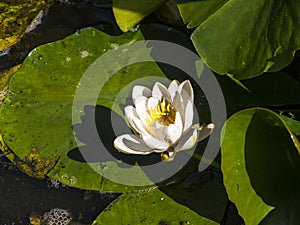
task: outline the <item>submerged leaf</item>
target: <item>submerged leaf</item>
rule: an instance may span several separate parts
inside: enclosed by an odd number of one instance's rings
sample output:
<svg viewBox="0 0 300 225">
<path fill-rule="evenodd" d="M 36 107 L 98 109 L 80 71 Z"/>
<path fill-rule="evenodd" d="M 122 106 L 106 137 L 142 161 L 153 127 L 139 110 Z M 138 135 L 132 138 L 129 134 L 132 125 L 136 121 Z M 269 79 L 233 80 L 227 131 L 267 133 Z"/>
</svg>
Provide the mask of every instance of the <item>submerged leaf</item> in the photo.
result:
<svg viewBox="0 0 300 225">
<path fill-rule="evenodd" d="M 35 20 L 40 18 L 36 18 L 41 10 L 45 9 L 47 5 L 50 1 L 48 0 L 34 1 L 36 0 L 29 0 L 9 1 L 5 0 L 0 2 L 0 22 L 1 26 L 0 35 L 0 51 L 1 51 L 13 45 L 23 36 L 27 29 L 30 29 L 31 23 L 35 21 Z"/>
</svg>

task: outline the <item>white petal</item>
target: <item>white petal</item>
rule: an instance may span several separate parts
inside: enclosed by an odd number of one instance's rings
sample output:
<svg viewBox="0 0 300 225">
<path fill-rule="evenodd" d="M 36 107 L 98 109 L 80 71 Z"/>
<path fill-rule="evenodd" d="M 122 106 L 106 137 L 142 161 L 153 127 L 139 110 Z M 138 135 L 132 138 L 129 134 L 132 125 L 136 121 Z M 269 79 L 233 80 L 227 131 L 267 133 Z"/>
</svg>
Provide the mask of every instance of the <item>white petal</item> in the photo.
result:
<svg viewBox="0 0 300 225">
<path fill-rule="evenodd" d="M 158 82 L 156 82 L 153 87 L 152 92 L 152 97 L 159 98 L 157 99 L 166 98 L 167 100 L 171 100 L 171 97 L 168 90 L 165 86 Z"/>
<path fill-rule="evenodd" d="M 196 124 L 191 127 L 198 130 L 199 130 L 198 135 L 197 141 L 201 141 L 208 137 L 213 131 L 215 127 L 216 126 L 212 123 L 211 123 L 207 125 L 202 125 Z"/>
<path fill-rule="evenodd" d="M 148 130 L 146 129 L 141 121 L 138 116 L 136 112 L 136 109 L 132 106 L 126 106 L 125 109 L 125 118 L 130 127 L 134 130 L 135 133 L 142 134 L 147 134 L 148 132 Z"/>
<path fill-rule="evenodd" d="M 139 98 L 139 101 L 137 101 L 135 107 L 136 105 L 136 111 L 137 115 L 144 127 L 147 127 L 148 126 L 147 121 L 149 117 L 149 115 L 147 111 L 147 106 L 148 98 L 144 97 L 143 98 Z"/>
<path fill-rule="evenodd" d="M 137 99 L 141 97 L 150 97 L 151 95 L 151 90 L 149 88 L 139 85 L 137 85 L 133 87 L 132 94 L 133 102 L 135 105 L 136 99 Z"/>
<path fill-rule="evenodd" d="M 197 130 L 195 129 L 191 129 L 179 140 L 178 144 L 174 148 L 176 152 L 189 149 L 193 147 L 196 144 L 197 140 Z"/>
<path fill-rule="evenodd" d="M 149 127 L 150 127 L 150 131 L 153 136 L 159 140 L 164 140 L 165 138 L 165 129 L 166 127 L 161 124 L 157 122 L 152 123 Z"/>
<path fill-rule="evenodd" d="M 158 104 L 160 99 L 152 97 L 151 97 L 149 98 L 148 98 L 146 106 L 146 110 L 149 111 L 155 109 Z"/>
<path fill-rule="evenodd" d="M 168 90 L 170 94 L 172 100 L 174 99 L 176 91 L 177 91 L 179 86 L 179 82 L 177 80 L 173 80 L 170 84 L 168 88 Z"/>
<path fill-rule="evenodd" d="M 184 125 L 183 132 L 187 131 L 192 125 L 193 121 L 194 113 L 193 103 L 187 98 L 189 96 L 185 95 L 186 97 L 184 101 L 183 97 L 178 93 L 180 92 L 176 92 L 175 95 L 173 102 L 173 104 L 176 109 L 180 114 Z"/>
<path fill-rule="evenodd" d="M 177 111 L 180 113 L 182 119 L 183 117 L 184 119 L 184 112 L 183 108 L 182 99 L 178 91 L 176 91 L 174 98 L 172 103 L 176 110 Z"/>
<path fill-rule="evenodd" d="M 190 128 L 192 126 L 194 114 L 193 108 L 193 104 L 192 102 L 188 100 L 184 107 L 185 107 L 184 112 L 184 126 L 183 130 L 184 132 Z"/>
<path fill-rule="evenodd" d="M 187 81 L 182 82 L 179 87 L 178 90 L 182 97 L 185 99 L 185 97 L 186 95 L 193 104 L 194 101 L 194 94 L 193 89 L 189 80 L 185 80 Z"/>
<path fill-rule="evenodd" d="M 164 140 L 171 144 L 172 144 L 176 143 L 181 136 L 182 135 L 182 131 L 178 129 L 178 127 L 173 124 L 172 124 L 167 127 L 166 126 L 165 136 Z"/>
<path fill-rule="evenodd" d="M 114 144 L 115 148 L 122 152 L 129 154 L 139 154 L 144 155 L 152 153 L 154 151 L 147 146 L 145 144 L 139 137 L 140 136 L 130 134 L 126 134 L 118 137 L 114 140 Z"/>
<path fill-rule="evenodd" d="M 162 152 L 168 149 L 169 148 L 169 144 L 160 140 L 157 139 L 151 135 L 142 135 L 142 139 L 147 146 L 151 149 L 153 149 L 154 152 Z"/>
<path fill-rule="evenodd" d="M 171 144 L 173 144 L 177 142 L 178 140 L 182 135 L 183 130 L 183 126 L 180 114 L 179 112 L 176 112 L 176 117 L 175 122 L 174 124 L 170 124 L 169 126 L 165 128 L 165 141 Z"/>
</svg>

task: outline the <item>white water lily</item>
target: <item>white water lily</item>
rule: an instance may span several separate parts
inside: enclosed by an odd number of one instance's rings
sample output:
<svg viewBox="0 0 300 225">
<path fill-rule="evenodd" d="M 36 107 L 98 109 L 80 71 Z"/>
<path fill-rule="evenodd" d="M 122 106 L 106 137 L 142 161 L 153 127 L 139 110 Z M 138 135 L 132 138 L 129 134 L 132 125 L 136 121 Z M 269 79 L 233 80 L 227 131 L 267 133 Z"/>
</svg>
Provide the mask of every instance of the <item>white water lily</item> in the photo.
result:
<svg viewBox="0 0 300 225">
<path fill-rule="evenodd" d="M 144 155 L 152 153 L 161 153 L 162 159 L 170 162 L 174 157 L 176 152 L 191 149 L 197 142 L 202 140 L 210 135 L 214 127 L 212 123 L 207 125 L 193 124 L 194 112 L 194 93 L 190 81 L 187 80 L 181 83 L 175 80 L 170 83 L 168 88 L 158 82 L 154 84 L 152 91 L 146 87 L 138 85 L 133 87 L 132 96 L 134 105 L 125 106 L 125 118 L 128 125 L 133 130 L 134 134 L 125 134 L 118 137 L 114 140 L 114 144 L 115 148 L 122 152 L 129 154 L 137 154 Z"/>
</svg>

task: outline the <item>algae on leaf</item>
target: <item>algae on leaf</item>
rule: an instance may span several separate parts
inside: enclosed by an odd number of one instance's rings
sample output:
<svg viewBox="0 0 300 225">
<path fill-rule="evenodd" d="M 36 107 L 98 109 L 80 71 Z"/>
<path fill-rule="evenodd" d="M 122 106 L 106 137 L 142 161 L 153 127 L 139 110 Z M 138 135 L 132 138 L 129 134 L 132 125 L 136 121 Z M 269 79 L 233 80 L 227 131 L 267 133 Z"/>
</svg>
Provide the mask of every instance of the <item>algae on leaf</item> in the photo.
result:
<svg viewBox="0 0 300 225">
<path fill-rule="evenodd" d="M 45 9 L 50 0 L 38 0 L 40 1 L 32 0 L 28 0 L 12 1 L 6 0 L 0 2 L 0 22 L 1 26 L 0 33 L 0 51 L 1 51 L 11 46 L 21 39 L 25 33 L 27 29 L 29 29 L 31 24 L 36 18 L 39 14 L 41 10 Z"/>
</svg>

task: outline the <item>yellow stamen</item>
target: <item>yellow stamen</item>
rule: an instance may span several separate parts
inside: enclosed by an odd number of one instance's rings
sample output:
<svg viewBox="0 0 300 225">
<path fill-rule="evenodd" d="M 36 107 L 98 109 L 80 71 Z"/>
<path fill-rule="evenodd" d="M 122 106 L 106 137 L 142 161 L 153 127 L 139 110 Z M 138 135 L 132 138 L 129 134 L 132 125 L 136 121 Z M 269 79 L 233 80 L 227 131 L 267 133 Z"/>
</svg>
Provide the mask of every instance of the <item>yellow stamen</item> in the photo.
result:
<svg viewBox="0 0 300 225">
<path fill-rule="evenodd" d="M 166 162 L 170 162 L 174 160 L 174 153 L 172 157 L 170 156 L 169 152 L 164 152 L 162 153 L 161 154 L 161 160 Z"/>
<path fill-rule="evenodd" d="M 149 123 L 157 122 L 165 126 L 167 126 L 175 123 L 176 115 L 176 110 L 174 106 L 168 101 L 164 99 L 162 100 L 163 101 L 159 100 L 157 105 L 152 109 L 148 112 L 150 116 L 148 124 Z"/>
</svg>

